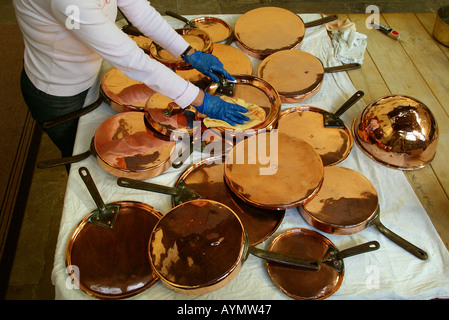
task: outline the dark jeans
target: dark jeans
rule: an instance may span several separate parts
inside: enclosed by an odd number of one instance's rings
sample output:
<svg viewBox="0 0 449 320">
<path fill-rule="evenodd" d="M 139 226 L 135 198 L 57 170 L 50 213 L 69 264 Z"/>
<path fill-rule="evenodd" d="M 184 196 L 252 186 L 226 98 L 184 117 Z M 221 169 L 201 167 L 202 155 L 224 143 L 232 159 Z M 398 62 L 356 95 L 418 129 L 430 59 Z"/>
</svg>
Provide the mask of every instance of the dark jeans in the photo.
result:
<svg viewBox="0 0 449 320">
<path fill-rule="evenodd" d="M 82 109 L 88 90 L 73 96 L 63 97 L 50 95 L 43 92 L 36 88 L 29 79 L 24 70 L 22 70 L 21 79 L 21 88 L 24 99 L 34 120 L 41 126 L 45 121 L 53 120 L 73 111 Z M 73 148 L 77 131 L 78 119 L 75 119 L 48 129 L 43 129 L 61 152 L 62 157 L 72 156 Z"/>
</svg>

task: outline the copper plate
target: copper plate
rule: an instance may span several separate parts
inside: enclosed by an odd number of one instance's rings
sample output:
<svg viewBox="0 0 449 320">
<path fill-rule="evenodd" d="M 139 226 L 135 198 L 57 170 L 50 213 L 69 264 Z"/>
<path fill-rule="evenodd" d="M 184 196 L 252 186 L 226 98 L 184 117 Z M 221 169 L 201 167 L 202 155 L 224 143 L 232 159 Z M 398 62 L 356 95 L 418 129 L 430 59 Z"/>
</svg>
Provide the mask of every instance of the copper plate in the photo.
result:
<svg viewBox="0 0 449 320">
<path fill-rule="evenodd" d="M 357 144 L 366 155 L 375 161 L 390 168 L 405 170 L 413 170 L 422 168 L 429 164 L 435 156 L 438 140 L 438 127 L 436 121 L 429 108 L 421 102 L 414 98 L 402 95 L 393 95 L 380 98 L 374 101 L 365 108 L 359 116 L 354 119 L 352 130 Z"/>
<path fill-rule="evenodd" d="M 217 201 L 231 208 L 237 215 L 240 219 L 249 238 L 250 245 L 256 245 L 268 239 L 277 229 L 281 223 L 284 217 L 285 211 L 276 211 L 260 209 L 247 204 L 233 194 L 229 189 L 224 181 L 223 172 L 224 174 L 224 156 L 211 157 L 191 166 L 177 179 L 176 186 L 182 181 L 188 186 L 200 194 L 203 198 Z"/>
<path fill-rule="evenodd" d="M 240 270 L 245 251 L 246 238 L 242 223 L 232 210 L 220 203 L 209 200 L 193 200 L 182 204 L 172 209 L 157 223 L 151 236 L 148 249 L 151 263 L 156 273 L 167 287 L 184 294 L 204 294 L 218 289 L 229 283 Z"/>
<path fill-rule="evenodd" d="M 287 109 L 281 113 L 278 124 L 278 129 L 279 133 L 284 133 L 301 139 L 312 145 L 321 158 L 324 166 L 334 165 L 344 160 L 349 155 L 353 145 L 353 138 L 350 129 L 345 125 L 345 129 L 335 128 L 325 128 L 323 122 L 323 116 L 324 110 L 315 107 L 307 106 L 299 106 Z"/>
<path fill-rule="evenodd" d="M 274 284 L 283 292 L 290 297 L 299 300 L 318 300 L 327 298 L 338 290 L 342 282 L 344 274 L 344 268 L 339 272 L 326 264 L 321 264 L 320 270 L 314 271 L 304 270 L 299 268 L 289 267 L 276 262 L 267 261 L 267 271 Z M 272 242 L 268 250 L 299 257 L 321 261 L 329 248 L 334 246 L 329 239 L 312 230 L 304 229 L 291 229 L 278 235 Z"/>
<path fill-rule="evenodd" d="M 197 17 L 199 18 L 192 19 L 190 23 L 195 23 L 196 27 L 207 32 L 210 36 L 213 42 L 218 42 L 226 40 L 232 33 L 232 29 L 228 23 L 221 19 L 213 17 Z"/>
<path fill-rule="evenodd" d="M 305 25 L 301 18 L 296 14 L 286 9 L 275 7 L 262 7 L 251 10 L 240 16 L 236 22 L 234 29 L 236 44 L 246 53 L 257 58 L 262 59 L 273 53 L 281 50 L 292 49 L 299 46 L 302 42 L 305 34 Z"/>
<path fill-rule="evenodd" d="M 148 255 L 148 241 L 154 227 L 162 215 L 150 206 L 139 202 L 129 201 L 122 201 L 112 203 L 121 207 L 114 225 L 112 229 L 99 226 L 88 222 L 90 214 L 83 219 L 73 231 L 68 242 L 65 256 L 66 264 L 74 279 L 76 284 L 87 294 L 100 299 L 121 299 L 135 295 L 151 287 L 159 279 L 152 270 Z"/>
<path fill-rule="evenodd" d="M 278 92 L 283 102 L 289 103 L 300 102 L 308 99 L 315 95 L 321 87 L 324 77 L 325 70 L 321 61 L 313 55 L 304 51 L 296 50 L 283 50 L 274 53 L 263 60 L 258 69 L 258 76 L 271 84 Z"/>
<path fill-rule="evenodd" d="M 118 177 L 126 177 L 136 179 L 144 179 L 156 176 L 165 171 L 171 164 L 171 155 L 175 148 L 175 142 L 170 140 L 170 138 L 154 132 L 148 129 L 144 121 L 144 112 L 131 111 L 117 114 L 109 118 L 100 125 L 97 129 L 94 138 L 94 148 L 100 166 L 108 172 Z"/>
<path fill-rule="evenodd" d="M 334 234 L 351 234 L 356 233 L 366 228 L 375 215 L 378 207 L 378 195 L 373 185 L 369 180 L 359 173 L 351 169 L 335 166 L 324 168 L 324 179 L 322 187 L 316 196 L 308 203 L 298 209 L 302 217 L 311 225 L 324 232 Z"/>
<path fill-rule="evenodd" d="M 312 146 L 302 140 L 284 133 L 266 132 L 252 136 L 238 143 L 227 155 L 225 167 L 225 181 L 232 191 L 240 198 L 246 202 L 257 207 L 273 210 L 293 208 L 310 201 L 320 188 L 323 180 L 323 162 Z"/>
<path fill-rule="evenodd" d="M 204 31 L 199 29 L 191 28 L 175 29 L 194 49 L 207 53 L 211 53 L 213 49 L 213 43 L 209 35 Z M 174 57 L 168 52 L 164 49 L 153 42 L 150 46 L 150 56 L 155 59 L 174 70 L 188 70 L 193 68 L 191 65 L 184 61 L 183 61 L 181 57 Z"/>
<path fill-rule="evenodd" d="M 141 82 L 132 79 L 128 77 L 116 68 L 112 68 L 103 76 L 100 88 L 102 92 L 110 101 L 108 101 L 111 108 L 119 112 L 130 111 L 143 111 L 146 103 L 149 98 L 156 93 L 156 92 Z"/>
</svg>

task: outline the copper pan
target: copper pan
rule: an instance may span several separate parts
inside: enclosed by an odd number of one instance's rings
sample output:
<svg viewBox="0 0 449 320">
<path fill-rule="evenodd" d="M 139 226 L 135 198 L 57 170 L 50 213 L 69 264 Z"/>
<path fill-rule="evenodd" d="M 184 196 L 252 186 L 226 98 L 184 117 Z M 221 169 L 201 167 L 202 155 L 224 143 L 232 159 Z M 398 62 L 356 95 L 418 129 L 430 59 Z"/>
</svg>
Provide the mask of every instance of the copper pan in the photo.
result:
<svg viewBox="0 0 449 320">
<path fill-rule="evenodd" d="M 146 126 L 143 112 L 131 111 L 117 114 L 107 119 L 98 127 L 92 140 L 90 150 L 78 155 L 58 159 L 43 161 L 38 164 L 38 168 L 48 168 L 72 163 L 80 161 L 91 155 L 95 156 L 100 167 L 109 173 L 117 177 L 126 177 L 134 179 L 146 179 L 157 176 L 169 168 L 177 157 L 174 155 L 175 149 L 175 142 L 169 138 L 151 130 Z"/>
<path fill-rule="evenodd" d="M 197 295 L 209 293 L 225 286 L 232 281 L 242 268 L 244 261 L 249 253 L 265 259 L 280 261 L 284 264 L 301 266 L 312 273 L 320 269 L 319 263 L 315 260 L 283 255 L 273 256 L 270 252 L 250 246 L 243 226 L 237 215 L 228 207 L 216 201 L 200 199 L 186 202 L 172 209 L 161 218 L 155 227 L 150 239 L 148 248 L 150 260 L 154 271 L 167 287 L 182 294 Z"/>
<path fill-rule="evenodd" d="M 377 99 L 367 106 L 354 120 L 352 128 L 356 143 L 365 154 L 373 160 L 388 167 L 401 170 L 413 170 L 422 168 L 428 165 L 435 156 L 438 140 L 438 128 L 437 123 L 429 108 L 421 102 L 414 98 L 402 95 L 392 95 Z"/>
<path fill-rule="evenodd" d="M 261 7 L 248 11 L 237 19 L 234 29 L 234 34 L 236 43 L 240 49 L 249 55 L 259 59 L 263 59 L 277 51 L 297 48 L 301 45 L 305 35 L 305 28 L 323 24 L 330 21 L 336 20 L 338 17 L 334 15 L 315 21 L 305 24 L 301 18 L 296 14 L 286 9 L 275 7 Z"/>
<path fill-rule="evenodd" d="M 224 174 L 226 183 L 235 195 L 251 205 L 261 208 L 273 210 L 282 210 L 296 207 L 311 200 L 316 194 L 320 188 L 323 180 L 323 164 L 321 158 L 311 145 L 296 137 L 274 131 L 257 134 L 239 142 L 231 149 L 226 158 Z"/>
<path fill-rule="evenodd" d="M 300 138 L 310 144 L 321 157 L 324 166 L 334 165 L 344 160 L 349 155 L 353 145 L 353 139 L 351 131 L 344 122 L 340 120 L 336 125 L 329 126 L 326 121 L 328 117 L 329 112 L 322 109 L 311 106 L 299 106 L 287 109 L 282 112 L 278 124 L 278 129 L 279 133 L 283 133 Z M 358 91 L 349 99 L 332 115 L 331 120 L 339 117 L 359 100 L 365 94 L 361 91 Z"/>
<path fill-rule="evenodd" d="M 182 36 L 194 49 L 204 52 L 211 53 L 213 49 L 213 43 L 209 35 L 204 31 L 200 29 L 190 28 L 183 28 L 181 29 L 176 29 L 176 32 Z M 169 53 L 165 49 L 153 42 L 150 46 L 150 56 L 173 70 L 188 70 L 193 68 L 190 64 L 186 62 L 180 57 L 174 57 Z"/>
<path fill-rule="evenodd" d="M 118 112 L 137 111 L 144 111 L 144 107 L 147 100 L 156 93 L 156 92 L 141 82 L 129 78 L 116 68 L 112 68 L 103 75 L 99 90 L 99 97 L 95 102 L 83 108 L 53 120 L 46 122 L 42 125 L 46 128 L 50 128 L 71 120 L 76 119 L 96 109 L 104 102 L 110 106 L 114 110 Z"/>
<path fill-rule="evenodd" d="M 209 34 L 213 42 L 220 42 L 225 40 L 229 38 L 232 33 L 232 29 L 229 24 L 225 21 L 221 19 L 214 17 L 204 16 L 206 17 L 198 17 L 190 20 L 174 12 L 170 11 L 165 11 L 166 14 L 182 21 L 185 22 L 185 28 L 198 28 L 205 31 Z"/>
<path fill-rule="evenodd" d="M 319 233 L 312 230 L 296 228 L 286 231 L 277 236 L 272 242 L 269 248 L 270 251 L 277 252 L 288 255 L 295 255 L 321 261 L 321 268 L 315 272 L 292 267 L 269 261 L 267 263 L 267 271 L 274 284 L 283 292 L 290 297 L 299 300 L 320 300 L 328 298 L 336 292 L 340 287 L 342 283 L 345 271 L 344 266 L 344 260 L 349 257 L 360 254 L 376 250 L 380 247 L 379 243 L 375 241 L 369 242 L 340 251 L 337 248 L 330 240 Z"/>
<path fill-rule="evenodd" d="M 311 98 L 318 93 L 324 80 L 325 73 L 331 73 L 357 69 L 362 66 L 357 63 L 348 64 L 334 67 L 325 68 L 320 60 L 313 55 L 307 52 L 299 50 L 282 50 L 272 54 L 263 60 L 258 68 L 258 77 L 262 78 L 272 85 L 278 92 L 283 103 L 292 103 L 301 102 Z"/>
<path fill-rule="evenodd" d="M 427 253 L 423 250 L 410 243 L 385 227 L 380 220 L 380 211 L 377 192 L 369 180 L 359 173 L 351 169 L 335 166 L 324 168 L 324 182 L 318 194 L 308 203 L 298 208 L 299 213 L 309 224 L 324 232 L 332 234 L 352 234 L 357 233 L 370 226 L 375 226 L 375 228 L 388 238 L 404 249 L 418 258 L 423 260 L 427 260 Z"/>
<path fill-rule="evenodd" d="M 190 166 L 180 175 L 173 188 L 164 187 L 143 181 L 138 181 L 124 178 L 120 178 L 117 182 L 119 186 L 161 193 L 167 193 L 172 195 L 172 206 L 174 207 L 184 202 L 200 198 L 217 201 L 231 208 L 237 215 L 241 221 L 246 231 L 251 245 L 256 245 L 268 239 L 277 229 L 283 220 L 285 212 L 284 210 L 275 211 L 258 208 L 248 205 L 233 194 L 226 185 L 223 178 L 224 164 L 225 157 L 221 156 L 214 156 L 216 157 L 207 158 Z"/>
<path fill-rule="evenodd" d="M 65 261 L 69 272 L 75 284 L 85 293 L 95 298 L 112 300 L 131 297 L 148 289 L 158 281 L 156 274 L 152 271 L 148 255 L 148 242 L 153 229 L 156 224 L 163 215 L 145 203 L 130 201 L 119 201 L 105 205 L 99 193 L 87 168 L 82 167 L 78 171 L 97 205 L 97 209 L 88 214 L 75 228 L 70 235 L 65 252 Z"/>
</svg>

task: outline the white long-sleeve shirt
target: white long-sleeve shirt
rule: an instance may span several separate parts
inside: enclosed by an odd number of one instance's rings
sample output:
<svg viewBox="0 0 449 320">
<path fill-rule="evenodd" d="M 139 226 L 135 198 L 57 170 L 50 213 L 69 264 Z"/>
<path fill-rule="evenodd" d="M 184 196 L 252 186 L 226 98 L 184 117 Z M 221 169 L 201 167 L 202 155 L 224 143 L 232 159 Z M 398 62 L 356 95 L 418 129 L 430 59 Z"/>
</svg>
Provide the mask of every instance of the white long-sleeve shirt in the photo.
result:
<svg viewBox="0 0 449 320">
<path fill-rule="evenodd" d="M 189 105 L 198 94 L 199 89 L 159 62 L 151 58 L 129 37 L 115 25 L 118 6 L 131 23 L 151 39 L 163 47 L 174 56 L 178 56 L 188 47 L 188 43 L 182 38 L 146 0 L 13 0 L 17 17 L 25 42 L 24 63 L 25 71 L 32 82 L 40 91 L 57 96 L 68 96 L 77 94 L 91 87 L 94 83 L 104 59 L 132 79 L 143 82 L 149 87 L 171 99 L 182 107 Z"/>
</svg>

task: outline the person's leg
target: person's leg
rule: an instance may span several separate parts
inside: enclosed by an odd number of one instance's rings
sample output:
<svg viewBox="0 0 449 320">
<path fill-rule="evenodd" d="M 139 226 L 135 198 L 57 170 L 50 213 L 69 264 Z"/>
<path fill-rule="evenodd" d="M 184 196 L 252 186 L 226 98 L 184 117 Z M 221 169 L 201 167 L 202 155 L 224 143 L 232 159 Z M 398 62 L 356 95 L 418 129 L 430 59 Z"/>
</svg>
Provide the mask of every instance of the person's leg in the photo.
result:
<svg viewBox="0 0 449 320">
<path fill-rule="evenodd" d="M 47 121 L 53 120 L 83 107 L 88 90 L 74 96 L 64 97 L 49 95 L 37 89 L 31 82 L 24 71 L 22 71 L 21 80 L 21 87 L 23 96 L 34 120 L 41 126 Z M 43 128 L 57 148 L 61 151 L 62 157 L 72 156 L 77 129 L 78 119 L 75 119 L 48 129 Z"/>
</svg>

